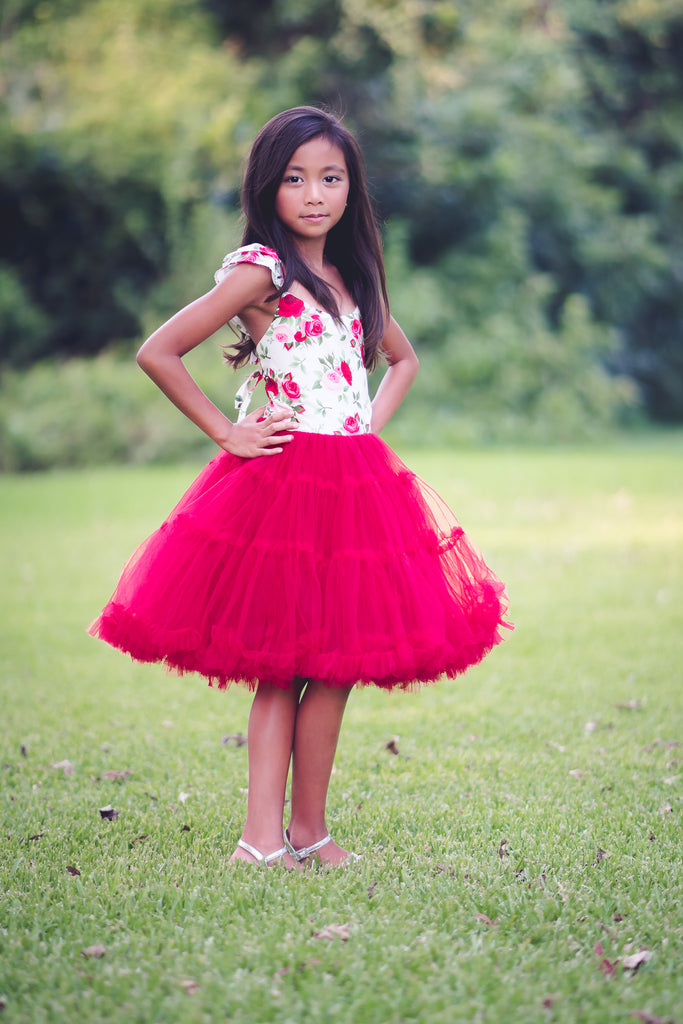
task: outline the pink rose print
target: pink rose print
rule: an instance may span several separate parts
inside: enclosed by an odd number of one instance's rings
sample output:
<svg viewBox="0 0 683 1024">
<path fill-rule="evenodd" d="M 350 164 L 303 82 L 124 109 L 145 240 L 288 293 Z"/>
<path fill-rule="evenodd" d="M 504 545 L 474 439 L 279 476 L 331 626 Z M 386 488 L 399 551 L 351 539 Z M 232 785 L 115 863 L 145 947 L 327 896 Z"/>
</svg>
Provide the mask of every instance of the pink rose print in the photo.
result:
<svg viewBox="0 0 683 1024">
<path fill-rule="evenodd" d="M 350 416 L 345 419 L 343 425 L 345 431 L 350 434 L 356 434 L 359 430 L 359 415 L 355 414 L 354 416 Z"/>
<path fill-rule="evenodd" d="M 286 350 L 290 350 L 294 344 L 293 338 L 291 332 L 286 328 L 282 328 L 274 330 L 274 337 L 276 341 L 283 345 Z"/>
<path fill-rule="evenodd" d="M 239 262 L 248 262 L 253 263 L 257 261 L 258 257 L 256 252 L 251 251 L 249 252 L 239 254 Z"/>
<path fill-rule="evenodd" d="M 279 393 L 279 388 L 277 383 L 275 379 L 270 378 L 265 381 L 265 390 L 267 394 L 271 398 L 276 397 Z"/>
<path fill-rule="evenodd" d="M 351 326 L 354 338 L 358 339 L 362 334 L 362 325 L 360 319 L 354 319 Z"/>
<path fill-rule="evenodd" d="M 331 391 L 338 392 L 344 387 L 344 379 L 338 371 L 334 370 L 330 370 L 323 376 L 323 384 L 325 388 Z"/>
<path fill-rule="evenodd" d="M 280 260 L 276 251 L 270 248 L 264 246 L 260 246 L 258 251 L 263 255 L 270 257 L 276 260 Z"/>
<path fill-rule="evenodd" d="M 312 337 L 322 335 L 324 329 L 323 327 L 323 323 L 319 315 L 314 314 L 311 320 L 306 322 L 305 327 L 305 334 Z"/>
<path fill-rule="evenodd" d="M 306 334 L 300 331 L 295 332 L 295 341 L 300 344 L 304 343 L 306 340 Z"/>
<path fill-rule="evenodd" d="M 286 293 L 280 299 L 277 310 L 277 315 L 283 317 L 298 316 L 305 310 L 305 305 L 303 301 L 290 293 Z"/>
<path fill-rule="evenodd" d="M 282 389 L 285 395 L 290 399 L 295 400 L 299 398 L 301 393 L 299 385 L 291 379 L 291 374 L 287 374 L 286 378 L 282 382 Z"/>
<path fill-rule="evenodd" d="M 345 380 L 350 386 L 352 383 L 352 373 L 350 368 L 347 362 L 343 361 L 340 366 L 340 370 Z"/>
</svg>

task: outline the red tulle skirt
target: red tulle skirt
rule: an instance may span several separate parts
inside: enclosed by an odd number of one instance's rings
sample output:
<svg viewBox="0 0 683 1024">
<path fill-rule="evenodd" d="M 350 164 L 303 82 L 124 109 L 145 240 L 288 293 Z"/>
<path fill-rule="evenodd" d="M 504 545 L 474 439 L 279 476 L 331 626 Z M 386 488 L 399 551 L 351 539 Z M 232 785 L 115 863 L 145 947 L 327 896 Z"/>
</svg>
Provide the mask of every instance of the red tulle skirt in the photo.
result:
<svg viewBox="0 0 683 1024">
<path fill-rule="evenodd" d="M 143 662 L 160 661 L 179 672 L 197 671 L 222 688 L 234 680 L 254 688 L 260 680 L 288 689 L 296 677 L 316 679 L 336 688 L 368 683 L 390 689 L 458 674 L 482 659 L 500 639 L 507 603 L 503 584 L 489 569 L 444 502 L 376 435 L 339 436 L 301 433 L 277 455 L 245 460 L 222 451 L 204 468 L 165 522 L 139 547 L 125 565 L 114 595 L 88 631 Z"/>
</svg>

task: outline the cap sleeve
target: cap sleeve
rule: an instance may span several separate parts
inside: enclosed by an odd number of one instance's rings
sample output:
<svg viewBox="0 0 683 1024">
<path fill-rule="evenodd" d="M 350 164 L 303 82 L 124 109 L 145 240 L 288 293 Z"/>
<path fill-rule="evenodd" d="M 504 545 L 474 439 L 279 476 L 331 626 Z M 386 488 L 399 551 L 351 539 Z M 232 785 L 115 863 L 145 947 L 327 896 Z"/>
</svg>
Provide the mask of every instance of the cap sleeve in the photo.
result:
<svg viewBox="0 0 683 1024">
<path fill-rule="evenodd" d="M 276 251 L 256 243 L 244 246 L 226 255 L 220 269 L 216 271 L 214 277 L 217 284 L 221 282 L 232 267 L 242 263 L 250 263 L 267 267 L 271 274 L 274 286 L 279 289 L 284 284 L 284 273 L 282 264 Z"/>
</svg>

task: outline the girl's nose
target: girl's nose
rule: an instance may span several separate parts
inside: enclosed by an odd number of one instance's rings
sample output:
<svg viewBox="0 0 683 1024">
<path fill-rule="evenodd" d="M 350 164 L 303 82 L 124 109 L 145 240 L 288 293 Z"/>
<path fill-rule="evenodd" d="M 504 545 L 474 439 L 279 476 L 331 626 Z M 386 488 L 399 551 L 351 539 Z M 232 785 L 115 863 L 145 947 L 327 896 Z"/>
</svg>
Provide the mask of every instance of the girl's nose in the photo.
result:
<svg viewBox="0 0 683 1024">
<path fill-rule="evenodd" d="M 320 192 L 317 183 L 312 183 L 308 185 L 305 200 L 307 204 L 316 205 L 321 202 Z"/>
</svg>

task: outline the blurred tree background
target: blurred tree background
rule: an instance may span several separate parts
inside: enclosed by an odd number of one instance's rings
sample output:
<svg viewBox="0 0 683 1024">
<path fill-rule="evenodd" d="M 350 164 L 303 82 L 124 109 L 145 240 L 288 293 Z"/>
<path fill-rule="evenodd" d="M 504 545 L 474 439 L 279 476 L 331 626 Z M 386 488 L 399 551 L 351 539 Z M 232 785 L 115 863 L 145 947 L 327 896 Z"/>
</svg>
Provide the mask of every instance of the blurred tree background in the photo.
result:
<svg viewBox="0 0 683 1024">
<path fill-rule="evenodd" d="M 683 414 L 683 12 L 677 0 L 333 0 L 4 0 L 0 22 L 0 468 L 16 469 L 117 459 L 174 458 L 192 451 L 202 440 L 160 402 L 131 359 L 136 344 L 165 317 L 212 285 L 211 271 L 239 240 L 238 194 L 242 164 L 256 131 L 274 112 L 299 103 L 326 105 L 342 112 L 364 147 L 384 235 L 394 313 L 419 350 L 423 370 L 396 428 L 424 441 L 571 440 L 646 420 L 680 423 Z M 227 408 L 231 384 L 214 349 L 194 369 L 203 387 Z"/>
</svg>

